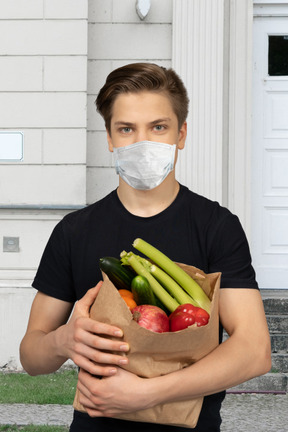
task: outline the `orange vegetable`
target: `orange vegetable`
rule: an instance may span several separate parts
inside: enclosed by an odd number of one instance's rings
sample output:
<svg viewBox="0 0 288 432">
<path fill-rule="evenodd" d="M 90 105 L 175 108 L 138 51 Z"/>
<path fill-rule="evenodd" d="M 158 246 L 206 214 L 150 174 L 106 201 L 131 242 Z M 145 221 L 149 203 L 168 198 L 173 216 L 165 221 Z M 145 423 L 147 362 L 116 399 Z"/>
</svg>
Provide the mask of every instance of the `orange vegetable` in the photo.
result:
<svg viewBox="0 0 288 432">
<path fill-rule="evenodd" d="M 122 298 L 125 302 L 129 309 L 131 310 L 137 306 L 137 305 L 133 297 L 133 293 L 131 291 L 123 289 L 118 290 L 118 291 Z"/>
<path fill-rule="evenodd" d="M 133 294 L 131 291 L 124 289 L 119 289 L 118 291 L 122 298 L 123 296 L 128 297 L 132 299 L 134 299 Z"/>
<path fill-rule="evenodd" d="M 123 296 L 122 298 L 126 303 L 126 304 L 128 307 L 130 311 L 136 307 L 137 305 L 135 301 L 135 300 L 132 299 L 126 296 Z"/>
</svg>

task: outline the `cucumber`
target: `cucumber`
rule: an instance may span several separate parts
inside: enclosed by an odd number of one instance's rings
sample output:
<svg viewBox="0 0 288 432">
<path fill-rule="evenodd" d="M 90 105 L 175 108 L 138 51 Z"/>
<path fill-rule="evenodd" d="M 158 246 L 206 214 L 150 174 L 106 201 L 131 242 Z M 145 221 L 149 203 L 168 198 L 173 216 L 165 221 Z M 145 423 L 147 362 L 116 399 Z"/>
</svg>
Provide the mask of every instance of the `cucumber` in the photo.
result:
<svg viewBox="0 0 288 432">
<path fill-rule="evenodd" d="M 104 257 L 100 258 L 99 265 L 101 270 L 107 275 L 110 280 L 115 286 L 118 289 L 126 289 L 131 291 L 131 285 L 132 281 L 136 274 L 126 266 L 124 266 L 120 260 L 114 257 Z"/>
<path fill-rule="evenodd" d="M 133 279 L 131 283 L 131 288 L 133 295 L 134 298 L 138 306 L 139 305 L 152 305 L 156 306 L 157 302 L 154 294 L 146 277 L 145 277 L 141 275 L 136 275 Z"/>
</svg>

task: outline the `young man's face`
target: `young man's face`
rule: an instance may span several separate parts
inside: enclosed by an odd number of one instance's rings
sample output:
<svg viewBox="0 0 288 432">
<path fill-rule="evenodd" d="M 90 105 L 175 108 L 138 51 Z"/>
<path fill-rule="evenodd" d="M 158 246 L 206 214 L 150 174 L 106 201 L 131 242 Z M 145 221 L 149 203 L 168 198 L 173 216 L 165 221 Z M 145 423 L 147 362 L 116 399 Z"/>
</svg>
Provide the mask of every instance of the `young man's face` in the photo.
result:
<svg viewBox="0 0 288 432">
<path fill-rule="evenodd" d="M 145 92 L 122 94 L 117 97 L 113 106 L 111 122 L 111 134 L 107 133 L 108 138 L 109 150 L 113 153 L 113 147 L 121 147 L 145 140 L 166 143 L 171 145 L 176 144 L 178 149 L 182 149 L 184 147 L 186 135 L 186 123 L 183 124 L 179 131 L 178 119 L 172 108 L 171 102 L 164 93 Z"/>
</svg>

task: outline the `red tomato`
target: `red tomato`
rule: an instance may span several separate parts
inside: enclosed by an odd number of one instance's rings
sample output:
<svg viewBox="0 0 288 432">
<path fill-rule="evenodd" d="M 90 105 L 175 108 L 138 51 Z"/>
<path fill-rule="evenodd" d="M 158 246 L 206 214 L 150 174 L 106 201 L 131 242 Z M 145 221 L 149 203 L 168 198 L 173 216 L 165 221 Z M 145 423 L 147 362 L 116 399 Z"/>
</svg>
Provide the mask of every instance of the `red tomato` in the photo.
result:
<svg viewBox="0 0 288 432">
<path fill-rule="evenodd" d="M 170 315 L 169 319 L 170 325 L 170 331 L 176 331 L 184 329 L 196 323 L 198 327 L 202 326 L 207 324 L 209 320 L 209 315 L 203 308 L 196 307 L 191 304 L 182 304 L 176 308 L 174 312 Z"/>
<path fill-rule="evenodd" d="M 179 305 L 172 314 L 180 312 L 186 313 L 194 315 L 196 310 L 198 309 L 197 307 L 191 304 L 187 303 L 185 304 Z"/>
<path fill-rule="evenodd" d="M 208 312 L 201 308 L 197 308 L 197 310 L 195 316 L 195 320 L 197 324 L 197 326 L 202 326 L 207 324 L 209 320 L 209 316 Z"/>
<path fill-rule="evenodd" d="M 180 312 L 173 314 L 173 316 L 170 320 L 170 331 L 174 332 L 177 331 L 184 329 L 194 324 L 195 322 L 195 318 L 192 314 L 188 313 L 184 313 L 180 311 Z"/>
</svg>

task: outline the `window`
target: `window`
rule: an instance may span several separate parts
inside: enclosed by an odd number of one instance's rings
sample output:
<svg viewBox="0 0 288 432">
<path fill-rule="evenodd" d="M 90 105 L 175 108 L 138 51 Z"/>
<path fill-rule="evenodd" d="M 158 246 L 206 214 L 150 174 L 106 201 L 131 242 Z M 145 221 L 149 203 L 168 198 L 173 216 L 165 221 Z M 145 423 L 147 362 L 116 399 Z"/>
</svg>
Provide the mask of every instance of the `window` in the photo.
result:
<svg viewBox="0 0 288 432">
<path fill-rule="evenodd" d="M 270 76 L 288 76 L 288 35 L 282 35 L 280 36 L 269 36 L 269 47 L 268 72 Z"/>
</svg>

